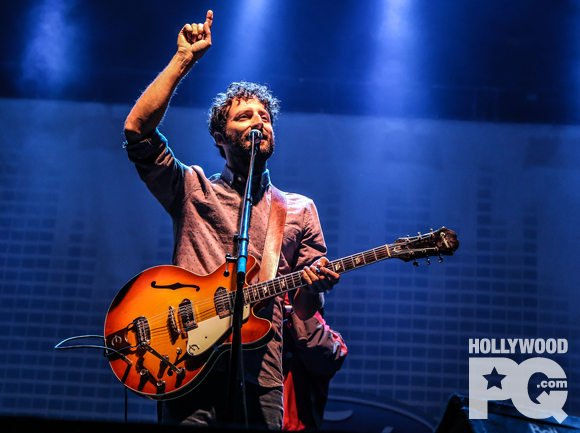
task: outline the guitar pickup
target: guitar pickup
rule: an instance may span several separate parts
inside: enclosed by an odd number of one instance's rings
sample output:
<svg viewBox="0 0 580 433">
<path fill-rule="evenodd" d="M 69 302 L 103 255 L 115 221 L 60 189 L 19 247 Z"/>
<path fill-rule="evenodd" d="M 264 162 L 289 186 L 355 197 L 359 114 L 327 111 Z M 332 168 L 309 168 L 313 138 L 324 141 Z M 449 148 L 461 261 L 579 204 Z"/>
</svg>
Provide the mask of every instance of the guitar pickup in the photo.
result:
<svg viewBox="0 0 580 433">
<path fill-rule="evenodd" d="M 186 333 L 198 327 L 193 308 L 192 302 L 188 299 L 184 299 L 179 305 L 178 312 L 181 324 L 182 330 Z"/>
<path fill-rule="evenodd" d="M 141 346 L 145 345 L 149 343 L 151 339 L 151 335 L 148 321 L 143 315 L 134 320 L 132 324 L 133 324 L 135 330 L 137 341 L 137 346 Z"/>
<path fill-rule="evenodd" d="M 216 291 L 214 295 L 214 303 L 217 315 L 221 318 L 227 317 L 232 314 L 232 305 L 230 294 L 227 289 L 223 287 L 219 287 Z"/>
</svg>

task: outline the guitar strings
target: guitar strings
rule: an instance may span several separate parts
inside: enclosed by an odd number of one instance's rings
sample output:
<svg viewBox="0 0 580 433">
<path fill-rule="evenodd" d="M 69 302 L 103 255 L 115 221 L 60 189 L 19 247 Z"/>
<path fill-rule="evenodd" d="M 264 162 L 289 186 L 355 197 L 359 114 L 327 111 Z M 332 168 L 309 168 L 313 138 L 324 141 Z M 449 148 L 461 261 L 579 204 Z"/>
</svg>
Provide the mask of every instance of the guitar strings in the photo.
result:
<svg viewBox="0 0 580 433">
<path fill-rule="evenodd" d="M 409 248 L 414 241 L 385 245 L 328 263 L 328 267 L 333 269 L 338 273 L 344 273 L 382 260 L 404 256 L 428 257 L 427 253 L 433 251 L 437 254 L 440 248 L 436 247 Z M 243 292 L 245 300 L 244 305 L 251 304 L 301 286 L 305 284 L 301 277 L 302 271 L 298 271 L 275 279 L 244 287 Z M 176 338 L 188 338 L 187 332 L 179 328 L 182 324 L 182 320 L 179 320 L 180 311 L 169 305 L 167 310 L 147 318 L 149 343 L 154 339 L 156 344 L 161 343 L 159 339 L 171 340 L 175 341 Z M 230 292 L 226 290 L 225 294 L 195 301 L 194 318 L 196 324 L 220 315 L 218 311 L 218 303 L 226 301 L 229 297 L 229 305 L 226 311 L 228 317 L 232 315 L 234 303 L 237 291 Z"/>
<path fill-rule="evenodd" d="M 403 253 L 413 255 L 418 252 L 423 253 L 426 248 L 410 249 L 408 243 L 396 243 L 385 246 L 381 246 L 328 263 L 340 273 L 345 272 L 401 254 L 400 250 L 396 255 L 389 251 L 389 247 L 405 247 Z M 275 279 L 244 287 L 244 295 L 247 303 L 254 303 L 298 287 L 304 284 L 301 277 L 301 270 Z M 226 299 L 219 299 L 215 297 L 194 301 L 197 312 L 193 314 L 196 322 L 202 322 L 218 315 L 216 303 Z M 177 309 L 169 309 L 149 317 L 145 317 L 149 325 L 151 335 L 157 335 L 169 329 L 165 324 L 172 320 L 169 315 L 179 313 Z M 230 305 L 226 310 L 231 312 L 236 293 L 236 291 L 228 292 L 222 298 L 230 297 Z M 173 317 L 176 323 L 178 317 Z M 340 268 L 335 267 L 340 263 Z M 278 284 L 282 280 L 282 285 Z"/>
<path fill-rule="evenodd" d="M 301 276 L 301 270 L 269 281 L 248 286 L 244 288 L 244 296 L 250 303 L 262 300 L 267 297 L 278 294 L 297 287 L 303 284 Z M 196 322 L 202 322 L 218 315 L 216 311 L 216 296 L 195 301 L 195 305 L 197 312 L 193 314 Z M 149 325 L 151 335 L 159 333 L 164 333 L 167 329 L 166 323 L 171 320 L 169 316 L 177 311 L 174 306 L 174 310 L 167 309 L 167 310 L 146 318 Z M 235 299 L 236 292 L 227 292 L 225 297 L 230 296 L 232 306 Z M 276 284 L 280 281 L 284 281 L 283 285 Z M 280 286 L 280 290 L 276 289 Z"/>
<path fill-rule="evenodd" d="M 254 303 L 269 297 L 275 296 L 298 287 L 304 284 L 301 277 L 301 271 L 299 271 L 268 281 L 244 287 L 244 296 L 246 299 L 246 303 Z M 227 310 L 231 311 L 235 298 L 237 292 L 228 292 L 220 299 L 215 297 L 202 299 L 195 302 L 197 313 L 194 313 L 194 318 L 197 323 L 210 319 L 219 315 L 216 309 L 216 303 L 225 299 L 230 298 L 230 305 Z M 169 315 L 180 313 L 174 307 L 171 311 L 169 308 L 165 311 L 148 317 L 142 316 L 146 319 L 149 326 L 149 332 L 151 336 L 158 336 L 165 333 L 170 327 L 166 326 L 167 322 L 172 320 Z M 178 324 L 177 317 L 174 317 L 175 323 Z M 284 281 L 284 284 L 276 284 L 280 281 Z"/>
</svg>

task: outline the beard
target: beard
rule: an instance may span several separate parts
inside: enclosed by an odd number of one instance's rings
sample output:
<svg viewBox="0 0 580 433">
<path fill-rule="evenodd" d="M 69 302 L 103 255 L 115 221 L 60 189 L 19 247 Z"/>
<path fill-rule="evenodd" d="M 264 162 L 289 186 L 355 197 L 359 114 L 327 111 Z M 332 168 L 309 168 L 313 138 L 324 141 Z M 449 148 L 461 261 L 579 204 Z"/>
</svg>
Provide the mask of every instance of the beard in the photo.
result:
<svg viewBox="0 0 580 433">
<path fill-rule="evenodd" d="M 225 136 L 225 140 L 230 153 L 241 159 L 249 164 L 250 160 L 251 143 L 249 136 L 239 131 L 226 131 Z M 262 132 L 263 137 L 260 142 L 255 144 L 256 150 L 256 154 L 255 158 L 256 162 L 264 162 L 271 157 L 274 151 L 274 135 L 269 136 Z"/>
</svg>

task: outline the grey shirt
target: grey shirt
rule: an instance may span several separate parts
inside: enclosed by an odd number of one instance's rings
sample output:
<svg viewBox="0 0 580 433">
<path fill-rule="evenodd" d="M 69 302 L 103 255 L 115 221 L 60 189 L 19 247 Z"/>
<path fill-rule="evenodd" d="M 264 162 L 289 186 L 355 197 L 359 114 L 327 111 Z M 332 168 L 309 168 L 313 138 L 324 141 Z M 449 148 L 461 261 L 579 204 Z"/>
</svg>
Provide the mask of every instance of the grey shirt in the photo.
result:
<svg viewBox="0 0 580 433">
<path fill-rule="evenodd" d="M 185 165 L 175 158 L 164 137 L 157 130 L 151 137 L 141 142 L 127 144 L 128 157 L 135 165 L 142 180 L 172 218 L 174 239 L 173 264 L 189 270 L 199 275 L 210 274 L 224 263 L 226 253 L 237 255 L 233 235 L 238 232 L 242 201 L 246 181 L 245 175 L 234 173 L 227 165 L 222 172 L 207 178 L 200 167 Z M 326 248 L 316 208 L 312 200 L 299 194 L 287 193 L 287 214 L 277 276 L 300 270 L 326 254 Z M 264 347 L 244 352 L 245 379 L 266 387 L 282 386 L 283 381 L 281 364 L 282 342 L 282 310 L 284 295 L 279 295 L 258 315 L 271 321 L 275 332 L 274 338 Z M 264 246 L 271 199 L 271 186 L 269 173 L 268 169 L 254 180 L 252 216 L 249 233 L 250 241 L 248 252 L 260 263 Z M 226 357 L 222 356 L 215 368 L 224 368 Z"/>
</svg>

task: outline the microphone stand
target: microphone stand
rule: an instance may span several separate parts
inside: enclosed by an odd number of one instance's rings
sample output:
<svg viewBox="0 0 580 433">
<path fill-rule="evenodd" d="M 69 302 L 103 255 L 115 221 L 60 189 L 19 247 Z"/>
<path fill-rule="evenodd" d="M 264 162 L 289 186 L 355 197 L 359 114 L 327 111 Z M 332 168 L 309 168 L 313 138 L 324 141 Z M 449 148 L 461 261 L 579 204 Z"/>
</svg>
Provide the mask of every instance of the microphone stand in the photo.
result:
<svg viewBox="0 0 580 433">
<path fill-rule="evenodd" d="M 243 374 L 243 363 L 241 353 L 241 331 L 243 318 L 244 302 L 244 297 L 243 288 L 245 283 L 248 254 L 249 238 L 249 228 L 251 216 L 252 202 L 252 188 L 255 154 L 255 144 L 260 142 L 262 136 L 260 131 L 252 130 L 250 134 L 251 147 L 250 158 L 249 171 L 247 179 L 239 231 L 239 235 L 233 240 L 238 242 L 237 272 L 236 277 L 237 286 L 234 298 L 232 325 L 232 339 L 229 366 L 228 379 L 227 410 L 227 424 L 232 425 L 234 421 L 235 413 L 236 392 L 238 381 L 238 375 L 241 369 Z M 242 376 L 242 402 L 244 406 L 244 421 L 247 429 L 247 417 L 245 405 L 245 388 Z"/>
</svg>

